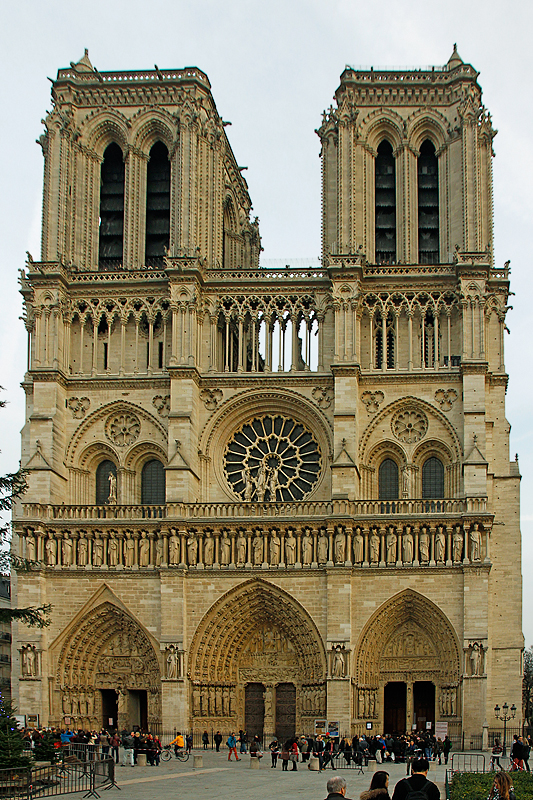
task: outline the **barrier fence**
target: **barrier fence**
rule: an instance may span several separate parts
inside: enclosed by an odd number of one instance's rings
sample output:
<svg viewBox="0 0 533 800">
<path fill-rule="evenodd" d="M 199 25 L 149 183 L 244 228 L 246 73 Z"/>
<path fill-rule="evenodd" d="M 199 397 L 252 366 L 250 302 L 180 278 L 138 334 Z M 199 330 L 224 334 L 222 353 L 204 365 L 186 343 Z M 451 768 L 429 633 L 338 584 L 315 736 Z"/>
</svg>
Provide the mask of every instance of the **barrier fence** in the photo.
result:
<svg viewBox="0 0 533 800">
<path fill-rule="evenodd" d="M 73 752 L 62 752 L 58 763 L 51 765 L 33 767 L 25 769 L 8 769 L 0 770 L 0 798 L 17 798 L 21 800 L 30 800 L 37 797 L 49 797 L 67 794 L 84 792 L 84 798 L 100 798 L 98 790 L 118 787 L 115 780 L 113 759 L 106 757 L 90 757 L 87 750 L 78 755 Z M 92 756 L 98 755 L 92 752 Z"/>
</svg>

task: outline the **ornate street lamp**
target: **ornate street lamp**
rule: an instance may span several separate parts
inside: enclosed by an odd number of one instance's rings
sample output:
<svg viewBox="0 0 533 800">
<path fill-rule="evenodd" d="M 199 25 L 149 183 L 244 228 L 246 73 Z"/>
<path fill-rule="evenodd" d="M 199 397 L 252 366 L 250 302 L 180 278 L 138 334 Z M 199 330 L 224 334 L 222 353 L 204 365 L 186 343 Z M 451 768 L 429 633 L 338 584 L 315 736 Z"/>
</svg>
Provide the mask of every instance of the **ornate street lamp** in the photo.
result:
<svg viewBox="0 0 533 800">
<path fill-rule="evenodd" d="M 507 722 L 515 718 L 517 708 L 514 704 L 509 708 L 508 704 L 504 702 L 502 709 L 500 709 L 499 705 L 496 705 L 494 709 L 496 719 L 502 720 L 504 724 L 503 743 L 503 757 L 507 756 L 506 755 L 506 732 Z"/>
</svg>

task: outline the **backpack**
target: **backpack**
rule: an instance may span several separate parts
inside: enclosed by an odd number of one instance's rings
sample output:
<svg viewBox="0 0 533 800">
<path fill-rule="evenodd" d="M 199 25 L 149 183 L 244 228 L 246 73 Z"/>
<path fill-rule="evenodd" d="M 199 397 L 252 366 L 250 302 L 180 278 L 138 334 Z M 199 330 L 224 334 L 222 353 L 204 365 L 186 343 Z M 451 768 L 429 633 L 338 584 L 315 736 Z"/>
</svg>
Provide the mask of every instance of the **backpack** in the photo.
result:
<svg viewBox="0 0 533 800">
<path fill-rule="evenodd" d="M 430 781 L 426 780 L 423 786 L 419 789 L 413 789 L 410 783 L 409 779 L 405 779 L 410 786 L 410 790 L 407 794 L 404 800 L 428 800 L 428 795 L 425 790 L 430 786 Z"/>
</svg>

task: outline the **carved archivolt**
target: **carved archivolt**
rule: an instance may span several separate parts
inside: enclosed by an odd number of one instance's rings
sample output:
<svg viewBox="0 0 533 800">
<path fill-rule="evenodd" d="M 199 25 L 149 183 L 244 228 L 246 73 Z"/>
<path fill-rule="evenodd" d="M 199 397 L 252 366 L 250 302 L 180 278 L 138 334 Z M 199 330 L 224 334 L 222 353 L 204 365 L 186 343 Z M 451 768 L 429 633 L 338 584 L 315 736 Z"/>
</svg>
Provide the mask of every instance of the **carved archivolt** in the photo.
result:
<svg viewBox="0 0 533 800">
<path fill-rule="evenodd" d="M 204 617 L 197 629 L 190 648 L 189 679 L 200 683 L 214 681 L 233 683 L 240 681 L 266 679 L 277 681 L 287 680 L 285 666 L 270 666 L 271 675 L 264 674 L 269 665 L 261 664 L 259 672 L 253 656 L 258 647 L 267 648 L 265 635 L 254 644 L 259 630 L 267 630 L 272 637 L 273 647 L 277 647 L 276 641 L 285 642 L 278 655 L 287 661 L 286 667 L 294 671 L 294 679 L 304 682 L 316 682 L 326 679 L 326 656 L 323 643 L 316 626 L 309 615 L 297 601 L 284 591 L 265 581 L 251 579 L 227 593 L 214 604 Z M 239 663 L 247 650 L 250 663 L 243 659 L 243 669 L 239 670 Z"/>
<path fill-rule="evenodd" d="M 414 591 L 406 590 L 392 598 L 381 606 L 366 624 L 362 633 L 356 659 L 356 677 L 359 685 L 377 685 L 380 681 L 406 680 L 407 675 L 413 680 L 431 679 L 440 684 L 456 682 L 459 678 L 461 663 L 457 638 L 450 622 L 441 610 L 431 601 Z"/>
</svg>

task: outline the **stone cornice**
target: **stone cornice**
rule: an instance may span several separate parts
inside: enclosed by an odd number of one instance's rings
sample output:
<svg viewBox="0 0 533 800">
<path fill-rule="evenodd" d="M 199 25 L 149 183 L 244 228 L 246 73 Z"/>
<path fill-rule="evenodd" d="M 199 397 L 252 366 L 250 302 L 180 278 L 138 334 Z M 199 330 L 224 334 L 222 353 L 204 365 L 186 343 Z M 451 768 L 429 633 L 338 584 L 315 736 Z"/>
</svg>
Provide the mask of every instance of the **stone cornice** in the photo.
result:
<svg viewBox="0 0 533 800">
<path fill-rule="evenodd" d="M 270 373 L 256 373 L 250 374 L 228 373 L 204 374 L 199 376 L 199 385 L 203 388 L 252 388 L 256 387 L 265 388 L 271 383 L 276 387 L 282 386 L 286 387 L 301 386 L 334 386 L 334 379 L 331 373 L 281 373 L 274 372 Z"/>
<path fill-rule="evenodd" d="M 416 384 L 423 383 L 435 384 L 437 381 L 447 383 L 462 383 L 462 376 L 459 368 L 455 368 L 453 372 L 448 371 L 444 369 L 440 371 L 428 370 L 420 370 L 409 372 L 396 372 L 393 370 L 383 372 L 375 371 L 361 371 L 359 383 L 363 386 L 387 383 Z"/>
</svg>

